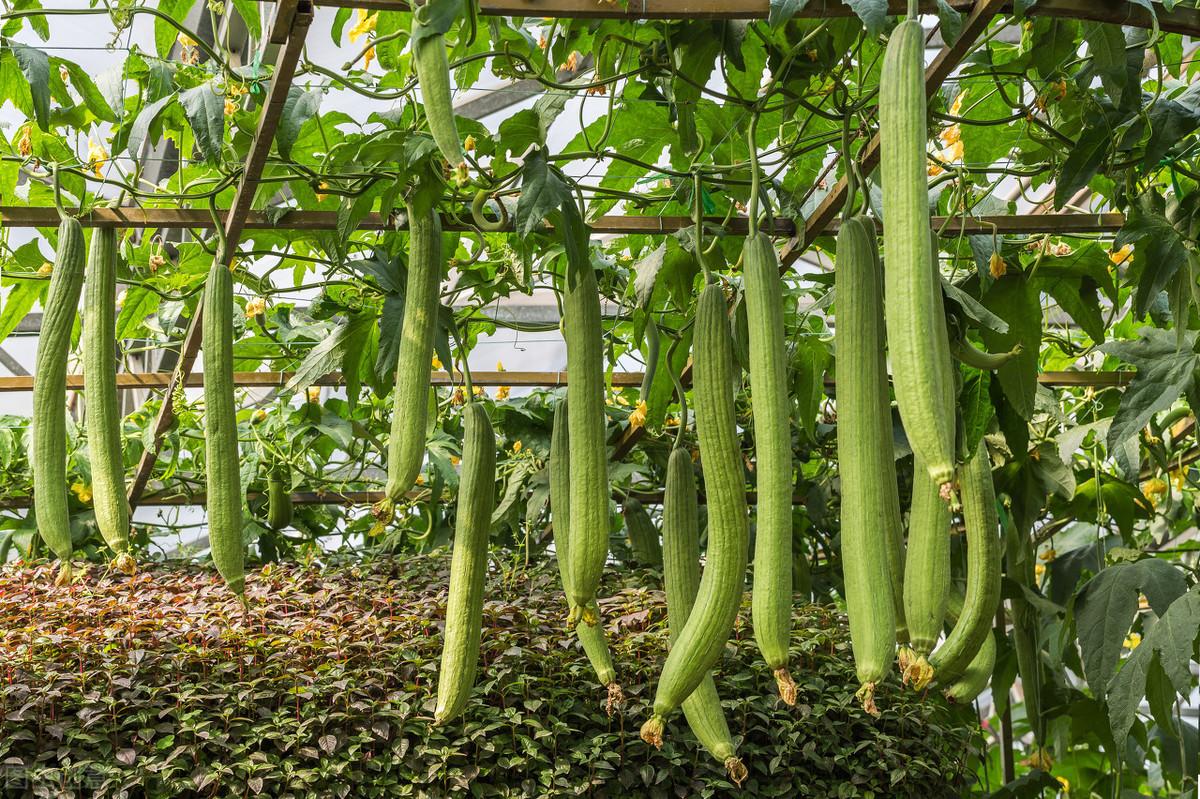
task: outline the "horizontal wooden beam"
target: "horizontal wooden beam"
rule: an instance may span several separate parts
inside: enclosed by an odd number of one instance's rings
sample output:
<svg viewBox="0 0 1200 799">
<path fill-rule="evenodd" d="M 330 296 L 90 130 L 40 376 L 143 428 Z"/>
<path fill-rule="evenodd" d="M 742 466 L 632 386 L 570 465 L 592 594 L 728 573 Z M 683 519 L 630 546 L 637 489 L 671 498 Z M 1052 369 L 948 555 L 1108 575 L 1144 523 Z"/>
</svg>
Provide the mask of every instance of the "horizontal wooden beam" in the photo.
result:
<svg viewBox="0 0 1200 799">
<path fill-rule="evenodd" d="M 480 0 L 480 12 L 485 15 L 527 17 L 646 19 L 766 19 L 770 8 L 770 0 Z M 1040 0 L 1024 11 L 1027 16 L 1049 16 L 1147 28 L 1154 27 L 1154 17 L 1146 6 L 1124 0 Z M 1163 31 L 1194 36 L 1200 35 L 1200 10 L 1179 5 L 1169 11 L 1155 3 L 1158 26 Z M 371 10 L 407 11 L 411 7 L 408 0 L 314 0 L 317 6 Z M 845 17 L 854 13 L 849 5 L 838 0 L 810 0 L 794 15 L 799 18 Z M 904 15 L 907 10 L 907 0 L 888 0 L 888 15 Z M 949 0 L 949 4 L 959 12 L 970 13 L 977 4 L 977 0 Z M 919 7 L 923 14 L 937 14 L 937 0 L 920 0 Z M 999 6 L 1000 13 L 1012 13 L 1014 4 L 1009 0 Z"/>
<path fill-rule="evenodd" d="M 552 388 L 567 385 L 569 376 L 567 371 L 514 371 L 472 371 L 472 384 L 487 387 L 499 386 Z M 1115 371 L 1049 371 L 1038 374 L 1039 383 L 1048 387 L 1119 387 L 1127 385 L 1136 373 L 1130 370 Z M 234 385 L 243 388 L 277 388 L 285 385 L 294 377 L 294 372 L 265 371 L 261 372 L 236 372 L 233 376 Z M 143 373 L 118 373 L 117 380 L 118 389 L 166 389 L 169 385 L 173 372 L 147 372 Z M 0 376 L 0 393 L 32 391 L 34 376 Z M 644 376 L 642 372 L 612 372 L 612 386 L 623 388 L 640 386 Z M 459 386 L 463 384 L 461 373 L 451 374 L 443 370 L 431 373 L 431 384 L 438 387 Z M 335 371 L 318 378 L 308 385 L 326 387 L 340 387 L 347 384 L 342 374 Z M 83 374 L 67 375 L 67 389 L 72 390 L 86 390 Z M 185 385 L 192 388 L 203 387 L 205 377 L 201 372 L 188 375 Z M 836 386 L 834 379 L 826 379 L 826 386 Z"/>
<path fill-rule="evenodd" d="M 1126 221 L 1123 213 L 1110 212 L 1093 214 L 1073 213 L 1030 215 L 992 215 L 973 217 L 931 217 L 931 225 L 945 236 L 965 234 L 1060 234 L 1110 233 L 1118 231 Z M 209 211 L 200 209 L 165 209 L 99 208 L 81 216 L 80 221 L 86 227 L 109 227 L 142 229 L 185 228 L 210 231 L 214 224 Z M 678 215 L 656 216 L 605 215 L 590 224 L 595 234 L 658 234 L 669 235 L 692 226 L 692 218 Z M 323 231 L 338 230 L 337 211 L 297 211 L 273 218 L 260 211 L 248 212 L 245 221 L 245 230 L 279 229 Z M 0 226 L 11 228 L 54 228 L 59 222 L 54 207 L 0 206 Z M 359 230 L 388 230 L 402 228 L 394 218 L 371 212 L 358 224 Z M 706 217 L 706 223 L 735 235 L 747 233 L 748 225 L 746 217 L 736 217 L 725 223 L 724 217 Z M 796 228 L 790 220 L 776 219 L 768 232 L 781 236 L 793 236 Z M 474 230 L 473 226 L 446 215 L 443 229 L 457 231 Z M 837 233 L 841 219 L 833 218 L 821 229 L 824 234 Z"/>
</svg>

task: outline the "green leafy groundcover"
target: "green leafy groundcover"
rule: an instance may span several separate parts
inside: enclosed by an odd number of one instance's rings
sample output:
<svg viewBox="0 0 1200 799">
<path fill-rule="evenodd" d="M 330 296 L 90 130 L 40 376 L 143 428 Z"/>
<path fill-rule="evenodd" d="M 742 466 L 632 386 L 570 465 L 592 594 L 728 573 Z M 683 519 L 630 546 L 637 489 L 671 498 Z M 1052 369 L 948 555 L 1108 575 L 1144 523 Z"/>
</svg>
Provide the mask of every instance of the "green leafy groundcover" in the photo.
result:
<svg viewBox="0 0 1200 799">
<path fill-rule="evenodd" d="M 665 649 L 664 603 L 653 572 L 626 573 L 608 585 L 604 608 L 628 702 L 622 713 L 606 716 L 602 691 L 581 652 L 563 633 L 564 605 L 550 565 L 525 568 L 518 556 L 493 561 L 484 616 L 483 661 L 473 703 L 462 720 L 437 730 L 431 724 L 448 558 L 437 554 L 330 567 L 274 566 L 249 575 L 246 612 L 211 573 L 188 567 L 149 566 L 132 578 L 93 571 L 70 588 L 54 588 L 49 567 L 0 570 L 0 750 L 4 795 L 143 796 L 320 796 L 672 797 L 734 795 L 719 765 L 700 749 L 680 718 L 672 720 L 664 748 L 656 753 L 637 738 Z M 809 606 L 797 613 L 794 658 L 800 700 L 793 710 L 781 705 L 743 617 L 720 668 L 718 686 L 750 775 L 740 796 L 907 797 L 961 796 L 972 729 L 969 714 L 887 684 L 881 694 L 882 719 L 869 718 L 853 699 L 855 683 L 844 619 L 828 608 Z"/>
</svg>

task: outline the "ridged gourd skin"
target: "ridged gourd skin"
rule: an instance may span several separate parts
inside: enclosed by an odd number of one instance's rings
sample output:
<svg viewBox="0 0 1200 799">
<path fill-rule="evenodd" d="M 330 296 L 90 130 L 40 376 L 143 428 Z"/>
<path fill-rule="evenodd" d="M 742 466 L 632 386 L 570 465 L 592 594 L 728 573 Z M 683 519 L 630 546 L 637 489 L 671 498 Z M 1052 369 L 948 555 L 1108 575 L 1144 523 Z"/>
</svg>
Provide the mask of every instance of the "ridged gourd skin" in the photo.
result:
<svg viewBox="0 0 1200 799">
<path fill-rule="evenodd" d="M 435 719 L 436 724 L 443 724 L 460 715 L 467 705 L 476 678 L 482 629 L 483 589 L 487 570 L 488 541 L 495 501 L 495 435 L 486 410 L 480 403 L 469 403 L 464 409 L 464 440 L 453 546 L 442 658 L 440 666 Z"/>
<path fill-rule="evenodd" d="M 202 343 L 205 379 L 204 388 L 205 411 L 206 479 L 208 530 L 211 553 L 215 566 L 232 592 L 244 598 L 243 494 L 240 479 L 240 461 L 233 379 L 233 279 L 229 268 L 219 256 L 213 262 L 206 279 L 203 298 Z"/>
<path fill-rule="evenodd" d="M 570 573 L 567 565 L 570 555 L 569 521 L 570 517 L 570 443 L 565 399 L 557 405 L 554 411 L 551 444 L 548 464 L 552 529 L 560 578 L 570 605 Z M 623 692 L 618 682 L 608 645 L 604 625 L 575 624 L 575 633 L 599 681 L 609 691 L 605 709 L 610 714 L 625 701 Z"/>
<path fill-rule="evenodd" d="M 927 667 L 927 658 L 941 636 L 950 588 L 950 508 L 940 495 L 940 487 L 933 482 L 923 464 L 915 461 L 904 580 L 904 604 L 910 646 L 900 654 L 905 681 L 909 681 Z"/>
<path fill-rule="evenodd" d="M 45 302 L 35 362 L 32 421 L 34 514 L 39 535 L 62 564 L 60 578 L 67 579 L 71 573 L 70 559 L 73 551 L 68 504 L 66 408 L 66 375 L 72 332 L 84 280 L 85 260 L 83 229 L 77 219 L 67 217 L 62 220 L 58 229 L 58 246 Z"/>
<path fill-rule="evenodd" d="M 691 613 L 701 578 L 699 559 L 699 511 L 693 464 L 687 449 L 677 447 L 672 450 L 668 460 L 663 502 L 663 569 L 670 639 L 673 646 Z M 706 675 L 681 707 L 689 727 L 698 740 L 714 757 L 725 765 L 731 779 L 738 785 L 747 777 L 747 770 L 737 754 L 711 673 Z"/>
<path fill-rule="evenodd" d="M 578 266 L 569 259 L 563 294 L 562 330 L 566 345 L 569 380 L 567 388 L 567 407 L 570 448 L 570 554 L 572 622 L 581 620 L 586 624 L 597 624 L 599 620 L 596 597 L 608 552 L 609 530 L 609 506 L 608 457 L 606 452 L 603 347 L 599 293 L 594 271 L 588 262 Z"/>
<path fill-rule="evenodd" d="M 130 511 L 125 484 L 124 460 L 121 443 L 121 418 L 116 379 L 118 356 L 116 346 L 116 296 L 117 236 L 114 228 L 95 228 L 92 234 L 85 281 L 83 313 L 83 371 L 85 379 L 85 414 L 92 479 L 92 501 L 97 526 L 103 538 L 121 562 L 128 564 Z"/>
<path fill-rule="evenodd" d="M 928 659 L 934 677 L 944 684 L 958 677 L 968 666 L 991 629 L 1001 593 L 1001 573 L 999 528 L 990 459 L 985 442 L 981 441 L 975 453 L 961 468 L 960 490 L 966 534 L 967 560 L 966 593 L 962 612 L 948 636 Z"/>
<path fill-rule="evenodd" d="M 392 409 L 391 429 L 388 444 L 388 478 L 385 490 L 387 501 L 399 502 L 415 482 L 424 461 L 430 380 L 439 306 L 439 293 L 443 269 L 441 223 L 435 207 L 420 212 L 411 206 L 408 210 L 410 227 L 408 272 Z"/>
<path fill-rule="evenodd" d="M 272 467 L 268 476 L 268 526 L 274 530 L 281 530 L 290 526 L 293 518 L 293 505 L 290 492 L 290 470 L 285 466 L 276 465 Z"/>
<path fill-rule="evenodd" d="M 880 76 L 880 130 L 883 207 L 887 216 L 884 237 L 887 266 L 885 273 L 887 330 L 895 394 L 910 446 L 926 465 L 931 477 L 948 495 L 954 474 L 954 407 L 943 406 L 949 349 L 938 275 L 933 267 L 927 189 L 927 112 L 924 79 L 925 34 L 920 21 L 911 19 L 900 23 L 890 35 Z"/>
<path fill-rule="evenodd" d="M 785 333 L 783 301 L 785 294 L 776 253 L 769 237 L 758 231 L 746 238 L 743 248 L 743 275 L 749 339 L 749 369 L 756 461 L 757 510 L 752 595 L 752 619 L 755 638 L 766 663 L 774 673 L 781 698 L 787 705 L 795 704 L 796 688 L 788 666 L 793 604 L 792 513 L 793 475 L 788 367 L 784 343 Z"/>
<path fill-rule="evenodd" d="M 465 160 L 454 117 L 449 64 L 444 35 L 438 34 L 415 38 L 422 24 L 418 21 L 418 14 L 414 14 L 412 32 L 414 36 L 413 61 L 421 93 L 421 98 L 432 135 L 442 155 L 452 168 L 458 168 Z"/>
<path fill-rule="evenodd" d="M 700 294 L 696 313 L 693 349 L 693 392 L 696 422 L 708 510 L 708 537 L 707 558 L 695 604 L 666 660 L 656 690 L 652 715 L 641 729 L 641 738 L 660 747 L 666 718 L 690 696 L 719 659 L 731 633 L 743 595 L 748 557 L 748 510 L 745 493 L 745 481 L 734 401 L 735 378 L 740 376 L 734 360 L 732 334 L 721 287 L 710 283 Z"/>
<path fill-rule="evenodd" d="M 623 505 L 622 513 L 633 558 L 638 565 L 660 568 L 663 564 L 663 551 L 658 532 L 641 502 L 634 498 L 627 498 Z"/>
<path fill-rule="evenodd" d="M 879 363 L 885 339 L 874 231 L 869 222 L 856 217 L 844 221 L 838 236 L 835 276 L 836 307 L 835 342 L 837 378 L 837 444 L 841 491 L 841 558 L 853 655 L 860 684 L 858 695 L 868 713 L 879 715 L 874 700 L 875 688 L 890 668 L 897 640 L 895 607 L 889 563 L 889 550 L 894 543 L 888 525 L 899 524 L 899 501 L 891 447 L 892 431 L 888 385 Z"/>
<path fill-rule="evenodd" d="M 997 656 L 997 646 L 994 633 L 990 630 L 964 672 L 944 689 L 944 696 L 950 702 L 956 704 L 966 704 L 972 702 L 988 685 L 994 670 Z"/>
</svg>

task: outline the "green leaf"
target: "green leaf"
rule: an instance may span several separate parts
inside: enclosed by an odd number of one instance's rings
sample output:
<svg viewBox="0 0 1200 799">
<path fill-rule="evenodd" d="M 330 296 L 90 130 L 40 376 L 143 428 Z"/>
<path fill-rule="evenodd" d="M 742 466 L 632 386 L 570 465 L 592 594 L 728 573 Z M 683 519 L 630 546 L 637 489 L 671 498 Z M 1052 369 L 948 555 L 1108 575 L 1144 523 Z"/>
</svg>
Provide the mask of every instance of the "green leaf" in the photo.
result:
<svg viewBox="0 0 1200 799">
<path fill-rule="evenodd" d="M 781 25 L 789 20 L 797 13 L 806 7 L 808 0 L 770 0 L 770 6 L 768 20 L 769 26 L 773 28 Z"/>
<path fill-rule="evenodd" d="M 138 332 L 146 318 L 154 313 L 160 303 L 160 296 L 142 286 L 131 286 L 126 290 L 124 302 L 121 308 L 116 325 L 116 337 L 117 341 L 135 337 L 134 334 Z"/>
<path fill-rule="evenodd" d="M 1122 395 L 1119 406 L 1108 433 L 1107 444 L 1110 450 L 1114 450 L 1125 441 L 1135 437 L 1156 413 L 1166 410 L 1193 385 L 1193 374 L 1200 365 L 1200 357 L 1194 351 L 1196 332 L 1186 332 L 1184 348 L 1177 347 L 1176 333 L 1146 326 L 1139 331 L 1140 339 L 1133 341 L 1114 341 L 1101 346 L 1102 350 L 1135 366 L 1138 372 Z"/>
<path fill-rule="evenodd" d="M 127 142 L 127 150 L 131 158 L 137 159 L 141 157 L 141 151 L 145 143 L 149 138 L 152 126 L 169 102 L 175 98 L 174 94 L 169 94 L 145 106 L 140 110 L 131 127 Z"/>
<path fill-rule="evenodd" d="M 31 92 L 34 115 L 39 128 L 44 131 L 50 131 L 50 67 L 48 55 L 41 50 L 11 41 L 9 45 L 28 83 Z"/>
<path fill-rule="evenodd" d="M 215 163 L 220 160 L 224 138 L 224 100 L 215 90 L 215 85 L 209 82 L 180 93 L 178 98 L 195 136 L 202 160 Z"/>
<path fill-rule="evenodd" d="M 260 2 L 257 0 L 233 0 L 233 6 L 246 25 L 248 30 L 252 37 L 257 38 L 261 38 L 262 34 L 262 22 L 260 10 Z"/>
<path fill-rule="evenodd" d="M 565 203 L 574 203 L 574 198 L 561 178 L 549 168 L 544 148 L 537 148 L 526 157 L 523 172 L 522 190 L 515 213 L 515 227 L 519 235 L 526 236 L 539 229 L 547 218 Z"/>
<path fill-rule="evenodd" d="M 815 335 L 800 335 L 795 339 L 790 372 L 793 380 L 793 395 L 796 401 L 796 420 L 800 427 L 815 438 L 817 414 L 825 395 L 824 388 L 824 376 L 832 359 L 828 343 Z"/>
<path fill-rule="evenodd" d="M 1124 749 L 1124 745 L 1142 699 L 1146 694 L 1147 678 L 1156 659 L 1177 693 L 1185 696 L 1193 689 L 1190 668 L 1191 656 L 1200 626 L 1200 585 L 1176 599 L 1149 630 L 1139 646 L 1134 650 L 1124 665 L 1112 680 L 1108 701 L 1110 726 L 1119 751 Z"/>
<path fill-rule="evenodd" d="M 1086 126 L 1069 153 L 1060 170 L 1054 193 L 1054 208 L 1059 211 L 1071 197 L 1088 184 L 1103 162 L 1113 137 L 1112 131 L 1107 124 Z"/>
<path fill-rule="evenodd" d="M 964 365 L 959 367 L 963 377 L 963 386 L 959 399 L 959 406 L 963 415 L 964 433 L 961 449 L 972 453 L 986 432 L 989 424 L 996 412 L 991 402 L 989 390 L 991 379 L 991 372 L 973 369 Z"/>
<path fill-rule="evenodd" d="M 1126 66 L 1126 42 L 1120 26 L 1095 22 L 1083 24 L 1084 37 L 1088 45 L 1088 52 L 1092 60 L 1092 65 L 1098 74 L 1105 89 L 1114 104 L 1119 105 L 1128 82 L 1128 74 Z"/>
<path fill-rule="evenodd" d="M 1118 563 L 1104 569 L 1084 585 L 1075 601 L 1076 627 L 1083 658 L 1084 675 L 1097 698 L 1106 696 L 1126 638 L 1137 614 L 1139 595 L 1143 593 L 1156 613 L 1164 613 L 1187 588 L 1183 572 L 1170 563 L 1154 558 Z"/>
<path fill-rule="evenodd" d="M 850 7 L 863 23 L 869 37 L 878 36 L 883 30 L 886 24 L 888 9 L 887 0 L 845 0 L 846 4 Z"/>
<path fill-rule="evenodd" d="M 63 59 L 56 58 L 51 60 L 54 65 L 65 66 L 68 71 L 72 84 L 79 93 L 88 109 L 100 120 L 111 122 L 117 122 L 117 115 L 86 70 L 74 63 Z"/>
<path fill-rule="evenodd" d="M 177 28 L 158 16 L 154 17 L 154 33 L 155 51 L 159 58 L 165 59 L 169 58 L 173 46 L 180 32 Z M 187 18 L 197 0 L 158 0 L 158 10 L 181 23 L 186 23 Z"/>
<path fill-rule="evenodd" d="M 289 88 L 288 95 L 284 103 L 275 139 L 280 156 L 286 159 L 291 159 L 291 150 L 304 124 L 316 114 L 319 109 L 323 94 L 320 90 L 306 90 L 294 85 Z"/>
<path fill-rule="evenodd" d="M 964 314 L 982 328 L 985 327 L 999 334 L 1009 333 L 1009 326 L 1007 322 L 992 312 L 967 292 L 942 278 L 942 286 L 945 297 L 957 303 Z"/>
<path fill-rule="evenodd" d="M 1125 222 L 1114 243 L 1117 248 L 1129 243 L 1137 243 L 1138 249 L 1130 269 L 1130 281 L 1136 288 L 1134 311 L 1137 316 L 1144 316 L 1179 269 L 1187 264 L 1187 247 L 1176 228 L 1155 208 L 1156 195 L 1146 195 L 1131 206 Z"/>
<path fill-rule="evenodd" d="M 963 14 L 955 9 L 945 0 L 937 0 L 937 14 L 940 24 L 943 41 L 947 43 L 953 43 L 958 39 L 961 33 L 963 22 Z"/>
<path fill-rule="evenodd" d="M 995 281 L 983 298 L 983 303 L 988 309 L 1008 322 L 1008 332 L 1002 334 L 986 329 L 981 330 L 981 336 L 991 352 L 1006 352 L 1020 344 L 1023 351 L 1010 359 L 995 372 L 1005 396 L 1016 411 L 1026 420 L 1031 419 L 1034 411 L 1034 399 L 1037 389 L 1038 361 L 1042 331 L 1042 312 L 1038 294 L 1020 271 L 1010 271 L 1007 275 Z"/>
<path fill-rule="evenodd" d="M 0 342 L 4 341 L 27 315 L 48 284 L 47 280 L 16 280 L 11 289 L 0 304 Z"/>
</svg>

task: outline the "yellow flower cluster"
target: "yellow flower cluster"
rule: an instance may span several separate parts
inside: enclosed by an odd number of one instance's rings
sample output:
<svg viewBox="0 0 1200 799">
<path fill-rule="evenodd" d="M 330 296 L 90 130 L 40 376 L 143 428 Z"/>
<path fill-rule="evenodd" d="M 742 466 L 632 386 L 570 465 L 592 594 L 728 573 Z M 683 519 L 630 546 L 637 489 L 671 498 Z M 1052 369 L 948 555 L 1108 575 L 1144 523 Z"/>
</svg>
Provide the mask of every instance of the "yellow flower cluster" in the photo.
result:
<svg viewBox="0 0 1200 799">
<path fill-rule="evenodd" d="M 645 400 L 640 400 L 635 408 L 629 415 L 629 421 L 632 428 L 640 428 L 645 425 L 647 410 L 647 406 Z"/>
<path fill-rule="evenodd" d="M 378 18 L 378 12 L 371 13 L 363 9 L 357 9 L 357 22 L 348 33 L 348 37 L 351 43 L 355 43 L 363 37 L 370 37 L 376 29 Z M 372 44 L 363 54 L 364 69 L 368 71 L 375 56 L 375 49 Z"/>
<path fill-rule="evenodd" d="M 245 308 L 245 315 L 248 320 L 265 312 L 266 306 L 266 300 L 260 297 L 256 297 L 248 301 Z"/>
<path fill-rule="evenodd" d="M 91 502 L 93 494 L 90 486 L 81 482 L 76 482 L 71 486 L 71 490 L 82 503 L 86 504 Z"/>
<path fill-rule="evenodd" d="M 960 124 L 956 122 L 947 127 L 939 134 L 938 138 L 943 147 L 934 154 L 942 162 L 956 163 L 962 160 L 964 152 Z M 965 92 L 960 92 L 953 102 L 949 110 L 949 116 L 960 116 Z M 930 164 L 927 171 L 930 176 L 937 176 L 944 171 L 940 164 Z"/>
</svg>

